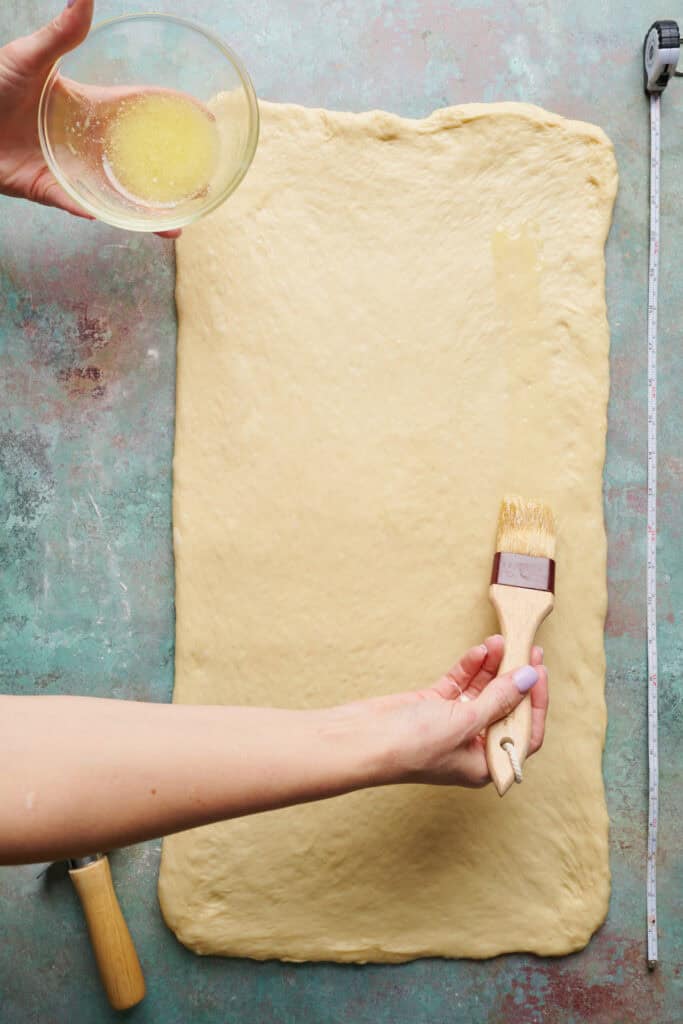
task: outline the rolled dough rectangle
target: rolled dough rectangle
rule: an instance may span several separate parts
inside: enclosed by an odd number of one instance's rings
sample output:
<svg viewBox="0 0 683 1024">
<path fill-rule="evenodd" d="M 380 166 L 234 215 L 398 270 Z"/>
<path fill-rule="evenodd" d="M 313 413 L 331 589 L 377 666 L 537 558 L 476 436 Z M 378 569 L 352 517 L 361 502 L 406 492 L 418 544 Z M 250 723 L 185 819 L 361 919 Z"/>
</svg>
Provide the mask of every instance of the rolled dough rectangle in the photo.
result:
<svg viewBox="0 0 683 1024">
<path fill-rule="evenodd" d="M 262 104 L 262 140 L 252 169 L 237 193 L 214 216 L 187 229 L 178 245 L 179 354 L 174 488 L 177 624 L 175 701 L 311 707 L 428 685 L 465 649 L 497 628 L 486 594 L 501 495 L 512 491 L 550 503 L 559 518 L 557 605 L 541 636 L 550 670 L 551 704 L 545 747 L 528 765 L 525 782 L 500 800 L 495 792 L 411 786 L 368 791 L 187 832 L 164 841 L 159 893 L 165 919 L 183 943 L 199 953 L 302 960 L 397 961 L 423 956 L 486 957 L 515 950 L 559 955 L 582 947 L 605 917 L 609 890 L 606 810 L 600 769 L 605 729 L 603 627 L 606 606 L 605 549 L 601 494 L 608 390 L 608 330 L 605 313 L 603 252 L 617 181 L 613 149 L 600 129 L 521 104 L 477 105 L 441 110 L 418 122 L 378 112 L 357 115 Z"/>
</svg>

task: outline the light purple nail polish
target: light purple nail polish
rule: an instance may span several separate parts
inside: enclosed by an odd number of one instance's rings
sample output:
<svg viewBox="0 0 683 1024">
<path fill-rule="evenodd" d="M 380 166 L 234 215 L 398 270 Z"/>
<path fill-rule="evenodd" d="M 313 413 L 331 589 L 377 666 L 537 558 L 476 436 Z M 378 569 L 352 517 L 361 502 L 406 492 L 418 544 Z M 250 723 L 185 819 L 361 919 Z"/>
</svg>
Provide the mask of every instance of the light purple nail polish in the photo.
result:
<svg viewBox="0 0 683 1024">
<path fill-rule="evenodd" d="M 67 1 L 66 5 L 67 9 L 73 7 L 76 2 L 76 0 L 67 0 Z"/>
<path fill-rule="evenodd" d="M 517 688 L 520 693 L 525 693 L 535 685 L 539 678 L 538 673 L 533 666 L 527 665 L 516 672 L 512 678 Z"/>
</svg>

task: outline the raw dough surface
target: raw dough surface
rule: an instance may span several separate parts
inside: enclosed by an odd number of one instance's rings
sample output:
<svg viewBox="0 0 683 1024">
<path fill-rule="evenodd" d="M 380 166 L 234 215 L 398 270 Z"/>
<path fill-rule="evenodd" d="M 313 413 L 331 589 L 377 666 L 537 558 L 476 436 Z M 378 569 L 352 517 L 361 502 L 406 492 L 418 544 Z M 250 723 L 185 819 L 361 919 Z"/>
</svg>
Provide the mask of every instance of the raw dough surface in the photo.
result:
<svg viewBox="0 0 683 1024">
<path fill-rule="evenodd" d="M 165 919 L 183 943 L 199 953 L 302 960 L 395 961 L 430 955 L 484 957 L 517 950 L 560 955 L 582 947 L 606 915 L 609 887 L 606 810 L 600 766 L 605 730 L 603 624 L 606 607 L 606 552 L 601 495 L 608 389 L 608 328 L 605 314 L 603 249 L 617 183 L 613 150 L 601 130 L 523 104 L 477 105 L 442 110 L 419 122 L 379 112 L 357 115 L 262 104 L 262 139 L 253 167 L 239 190 L 214 216 L 186 230 L 178 244 L 179 351 L 174 506 L 177 595 L 176 701 L 312 707 L 429 684 L 466 648 L 497 628 L 486 596 L 499 501 L 509 491 L 548 502 L 559 516 L 557 606 L 541 633 L 550 673 L 552 699 L 545 747 L 527 766 L 526 781 L 501 800 L 494 791 L 408 786 L 369 791 L 183 833 L 165 840 L 159 894 Z"/>
</svg>

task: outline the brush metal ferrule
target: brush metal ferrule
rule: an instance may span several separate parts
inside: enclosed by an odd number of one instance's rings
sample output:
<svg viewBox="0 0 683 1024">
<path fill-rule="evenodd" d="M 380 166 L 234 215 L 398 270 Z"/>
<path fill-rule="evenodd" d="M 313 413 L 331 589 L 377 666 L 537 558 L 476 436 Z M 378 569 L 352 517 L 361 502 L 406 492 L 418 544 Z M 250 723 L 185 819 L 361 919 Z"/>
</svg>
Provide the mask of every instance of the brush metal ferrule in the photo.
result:
<svg viewBox="0 0 683 1024">
<path fill-rule="evenodd" d="M 496 552 L 494 557 L 491 580 L 491 584 L 496 584 L 550 592 L 554 594 L 555 584 L 555 560 L 543 557 L 505 552 Z"/>
</svg>

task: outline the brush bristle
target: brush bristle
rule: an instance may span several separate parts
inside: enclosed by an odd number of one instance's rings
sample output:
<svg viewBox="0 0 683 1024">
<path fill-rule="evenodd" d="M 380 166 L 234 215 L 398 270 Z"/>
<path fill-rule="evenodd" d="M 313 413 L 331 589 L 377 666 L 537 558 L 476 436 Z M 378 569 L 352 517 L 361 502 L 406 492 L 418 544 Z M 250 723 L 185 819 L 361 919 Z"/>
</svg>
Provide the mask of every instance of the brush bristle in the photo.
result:
<svg viewBox="0 0 683 1024">
<path fill-rule="evenodd" d="M 500 510 L 497 533 L 496 550 L 500 552 L 529 555 L 553 559 L 555 555 L 556 534 L 554 517 L 551 509 L 544 504 L 534 501 L 528 501 L 516 496 L 508 496 L 503 499 Z"/>
</svg>

